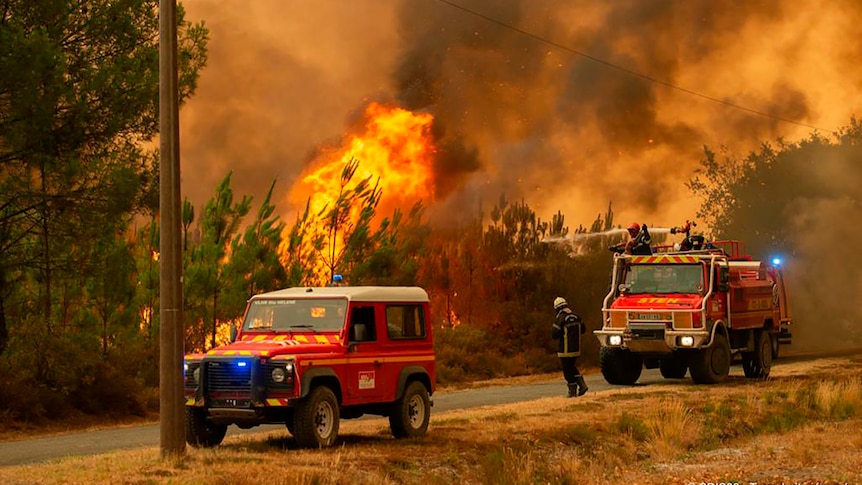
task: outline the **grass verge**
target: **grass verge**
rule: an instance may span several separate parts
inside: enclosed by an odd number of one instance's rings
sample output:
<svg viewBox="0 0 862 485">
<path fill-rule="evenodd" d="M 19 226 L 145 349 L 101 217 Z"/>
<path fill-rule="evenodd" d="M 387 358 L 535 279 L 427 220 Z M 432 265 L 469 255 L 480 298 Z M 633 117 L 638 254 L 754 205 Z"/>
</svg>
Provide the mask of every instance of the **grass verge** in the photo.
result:
<svg viewBox="0 0 862 485">
<path fill-rule="evenodd" d="M 329 450 L 299 450 L 286 432 L 266 433 L 230 438 L 218 449 L 190 449 L 184 458 L 161 459 L 156 448 L 64 460 L 53 463 L 0 469 L 2 483 L 38 483 L 223 484 L 246 483 L 295 484 L 388 483 L 431 484 L 638 483 L 862 483 L 862 440 L 857 431 L 862 422 L 862 363 L 845 360 L 832 366 L 818 367 L 806 375 L 776 372 L 774 378 L 764 381 L 738 379 L 718 386 L 696 386 L 687 381 L 659 386 L 642 386 L 588 394 L 578 399 L 548 398 L 522 403 L 435 414 L 428 436 L 419 439 L 399 441 L 392 439 L 385 420 L 344 421 L 339 445 Z"/>
</svg>

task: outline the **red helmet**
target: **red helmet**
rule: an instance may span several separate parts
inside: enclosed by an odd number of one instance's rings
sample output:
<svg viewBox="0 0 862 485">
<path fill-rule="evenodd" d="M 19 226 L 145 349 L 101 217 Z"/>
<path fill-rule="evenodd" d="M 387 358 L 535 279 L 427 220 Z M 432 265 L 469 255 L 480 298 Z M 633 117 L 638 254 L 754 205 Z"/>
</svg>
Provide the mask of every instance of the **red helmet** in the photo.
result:
<svg viewBox="0 0 862 485">
<path fill-rule="evenodd" d="M 629 225 L 627 229 L 630 235 L 634 237 L 636 234 L 640 232 L 641 227 L 639 223 L 635 222 L 634 222 Z"/>
</svg>

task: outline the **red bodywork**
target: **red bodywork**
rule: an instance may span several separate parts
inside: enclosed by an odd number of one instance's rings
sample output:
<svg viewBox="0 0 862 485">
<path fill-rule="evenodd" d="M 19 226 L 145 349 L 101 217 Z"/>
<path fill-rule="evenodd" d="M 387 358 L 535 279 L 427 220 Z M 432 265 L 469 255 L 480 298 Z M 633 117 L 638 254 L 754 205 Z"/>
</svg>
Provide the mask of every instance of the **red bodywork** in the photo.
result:
<svg viewBox="0 0 862 485">
<path fill-rule="evenodd" d="M 732 344 L 747 345 L 747 339 L 734 337 L 750 330 L 762 330 L 789 338 L 787 327 L 791 322 L 787 292 L 780 267 L 756 261 L 743 254 L 740 243 L 733 241 L 723 241 L 704 251 L 658 253 L 650 256 L 616 255 L 612 286 L 603 306 L 604 327 L 595 332 L 602 345 L 611 345 L 609 338 L 615 335 L 623 338 L 616 345 L 641 353 L 664 354 L 680 348 L 698 348 L 709 343 L 717 325 L 724 326 Z M 691 344 L 683 346 L 680 342 L 683 336 Z"/>
</svg>

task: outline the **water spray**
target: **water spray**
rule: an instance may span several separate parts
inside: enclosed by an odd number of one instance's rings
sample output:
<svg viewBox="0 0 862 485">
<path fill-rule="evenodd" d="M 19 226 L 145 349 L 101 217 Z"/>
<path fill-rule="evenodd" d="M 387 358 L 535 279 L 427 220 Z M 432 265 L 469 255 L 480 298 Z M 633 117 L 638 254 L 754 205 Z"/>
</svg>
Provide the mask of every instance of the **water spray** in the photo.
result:
<svg viewBox="0 0 862 485">
<path fill-rule="evenodd" d="M 604 231 L 587 233 L 575 233 L 564 236 L 554 236 L 545 238 L 540 241 L 544 243 L 565 245 L 569 246 L 571 256 L 579 256 L 585 254 L 589 249 L 587 243 L 598 238 L 613 238 L 616 236 L 628 237 L 628 230 L 625 228 L 616 228 Z M 686 221 L 685 225 L 677 227 L 656 227 L 645 224 L 650 234 L 685 234 L 687 237 L 691 227 L 697 225 L 692 221 Z"/>
</svg>

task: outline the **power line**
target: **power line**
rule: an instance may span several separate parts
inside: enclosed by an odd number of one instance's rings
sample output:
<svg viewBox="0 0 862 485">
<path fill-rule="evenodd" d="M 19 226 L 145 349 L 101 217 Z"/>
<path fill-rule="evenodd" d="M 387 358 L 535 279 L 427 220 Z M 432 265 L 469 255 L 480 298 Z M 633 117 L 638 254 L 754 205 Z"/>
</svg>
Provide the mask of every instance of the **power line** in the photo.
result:
<svg viewBox="0 0 862 485">
<path fill-rule="evenodd" d="M 777 116 L 705 94 L 647 75 L 566 46 L 498 20 L 447 0 L 436 0 L 439 2 L 507 29 L 541 42 L 619 71 L 632 76 L 704 99 L 756 115 L 777 121 L 796 125 L 828 133 L 832 131 L 813 125 Z"/>
</svg>

